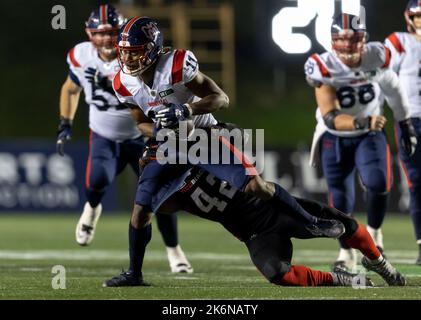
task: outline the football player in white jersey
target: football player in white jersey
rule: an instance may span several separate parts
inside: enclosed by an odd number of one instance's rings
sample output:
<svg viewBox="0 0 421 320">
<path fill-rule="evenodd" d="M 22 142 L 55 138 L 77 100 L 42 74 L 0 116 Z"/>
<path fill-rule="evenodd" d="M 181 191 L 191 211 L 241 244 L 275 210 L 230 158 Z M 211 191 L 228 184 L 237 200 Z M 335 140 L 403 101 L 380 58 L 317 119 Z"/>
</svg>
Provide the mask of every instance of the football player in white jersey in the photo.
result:
<svg viewBox="0 0 421 320">
<path fill-rule="evenodd" d="M 86 23 L 86 31 L 89 37 L 90 41 L 79 43 L 68 52 L 67 61 L 70 67 L 69 75 L 62 87 L 60 99 L 60 123 L 57 141 L 57 150 L 60 155 L 64 155 L 64 143 L 71 138 L 72 123 L 77 109 L 80 92 L 84 91 L 86 102 L 89 106 L 90 148 L 86 171 L 86 193 L 87 201 L 76 228 L 76 242 L 83 246 L 89 245 L 93 240 L 97 223 L 102 211 L 101 201 L 108 187 L 117 175 L 121 173 L 127 165 L 131 166 L 137 176 L 139 173 L 139 160 L 144 148 L 144 139 L 126 106 L 120 103 L 116 96 L 112 87 L 112 79 L 120 69 L 115 46 L 119 28 L 124 23 L 124 19 L 112 5 L 102 5 L 92 12 Z M 177 224 L 176 219 L 171 219 L 163 215 L 157 215 L 158 225 L 167 248 L 167 253 L 172 272 L 192 272 L 193 270 L 178 242 L 177 235 Z M 133 235 L 129 233 L 129 247 L 134 251 Z"/>
<path fill-rule="evenodd" d="M 137 16 L 131 19 L 121 28 L 118 40 L 119 58 L 122 68 L 113 81 L 113 86 L 119 101 L 128 105 L 142 132 L 147 136 L 155 136 L 158 128 L 153 122 L 159 123 L 165 128 L 177 128 L 180 121 L 193 120 L 195 127 L 206 129 L 222 125 L 213 117 L 212 112 L 228 107 L 229 102 L 226 94 L 218 87 L 214 81 L 200 71 L 198 61 L 191 51 L 163 47 L 163 36 L 156 21 L 150 18 Z M 221 148 L 226 148 L 232 155 L 243 161 L 238 164 L 218 165 L 200 162 L 197 164 L 223 180 L 227 181 L 241 190 L 255 195 L 266 200 L 272 199 L 281 203 L 297 214 L 306 224 L 313 234 L 324 234 L 330 237 L 336 237 L 343 233 L 343 227 L 335 221 L 312 217 L 289 193 L 277 184 L 266 182 L 256 174 L 248 174 L 256 169 L 245 160 L 243 155 L 227 140 L 220 139 Z M 132 217 L 133 229 L 138 231 L 139 246 L 146 247 L 151 235 L 150 217 L 152 216 L 152 198 L 159 188 L 161 178 L 166 176 L 181 168 L 177 165 L 161 164 L 157 161 L 150 161 L 145 167 L 139 180 Z M 105 282 L 104 286 L 127 286 L 143 284 L 140 264 L 138 269 L 130 273 L 123 273 Z M 144 257 L 139 255 L 135 260 L 142 261 Z M 175 149 L 173 154 L 178 155 Z"/>
<path fill-rule="evenodd" d="M 384 97 L 392 109 L 396 120 L 405 133 L 403 137 L 405 152 L 409 155 L 414 152 L 416 140 L 411 133 L 412 127 L 409 121 L 408 102 L 403 92 L 396 74 L 390 67 L 391 55 L 390 50 L 378 42 L 366 43 L 367 34 L 365 26 L 356 15 L 341 14 L 334 19 L 331 30 L 333 53 L 327 52 L 320 55 L 314 54 L 306 61 L 305 70 L 308 83 L 314 87 L 318 108 L 316 114 L 318 123 L 313 141 L 311 160 L 313 164 L 320 154 L 324 176 L 327 180 L 330 205 L 349 214 L 353 213 L 355 196 L 355 173 L 357 169 L 361 181 L 367 192 L 368 229 L 380 251 L 384 249 L 381 228 L 387 208 L 388 193 L 391 187 L 391 168 L 389 147 L 383 129 L 387 119 L 383 115 Z M 356 265 L 355 251 L 341 241 L 341 250 L 333 268 L 354 269 Z"/>
<path fill-rule="evenodd" d="M 408 97 L 409 101 L 409 115 L 418 140 L 421 140 L 421 1 L 417 0 L 410 0 L 405 11 L 405 16 L 408 32 L 397 32 L 393 33 L 386 39 L 385 44 L 392 52 L 392 67 L 397 73 L 404 90 Z M 402 165 L 406 174 L 410 193 L 410 212 L 415 231 L 416 239 L 419 249 L 419 254 L 415 264 L 421 265 L 421 147 L 418 145 L 413 156 L 408 156 L 404 151 L 404 146 L 402 143 L 402 128 L 396 124 L 395 131 Z"/>
</svg>

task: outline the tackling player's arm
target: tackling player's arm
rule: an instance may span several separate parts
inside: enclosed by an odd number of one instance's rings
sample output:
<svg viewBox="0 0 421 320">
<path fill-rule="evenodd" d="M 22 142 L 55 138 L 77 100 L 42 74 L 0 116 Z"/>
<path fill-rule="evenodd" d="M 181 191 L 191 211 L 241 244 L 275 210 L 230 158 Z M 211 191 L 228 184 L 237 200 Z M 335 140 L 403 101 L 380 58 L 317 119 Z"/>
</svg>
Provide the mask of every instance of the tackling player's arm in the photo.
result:
<svg viewBox="0 0 421 320">
<path fill-rule="evenodd" d="M 315 92 L 316 100 L 322 116 L 327 127 L 333 130 L 344 131 L 350 131 L 362 129 L 368 129 L 376 131 L 381 131 L 386 123 L 386 118 L 382 116 L 374 116 L 363 118 L 359 118 L 354 116 L 341 113 L 340 110 L 339 103 L 336 97 L 336 89 L 332 86 L 325 84 L 323 84 L 315 88 Z"/>
<path fill-rule="evenodd" d="M 71 130 L 73 122 L 74 117 L 77 109 L 80 95 L 82 88 L 78 85 L 68 76 L 66 80 L 62 86 L 60 96 L 60 121 L 57 136 L 57 143 L 56 145 L 57 151 L 62 157 L 64 154 L 64 143 L 71 139 Z"/>
</svg>

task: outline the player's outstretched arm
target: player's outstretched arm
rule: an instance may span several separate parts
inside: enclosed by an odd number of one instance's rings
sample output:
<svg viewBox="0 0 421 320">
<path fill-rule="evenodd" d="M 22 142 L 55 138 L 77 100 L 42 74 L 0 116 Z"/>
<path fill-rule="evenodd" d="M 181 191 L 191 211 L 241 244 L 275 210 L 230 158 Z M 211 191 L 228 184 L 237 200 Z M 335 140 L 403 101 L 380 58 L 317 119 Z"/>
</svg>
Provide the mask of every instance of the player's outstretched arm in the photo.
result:
<svg viewBox="0 0 421 320">
<path fill-rule="evenodd" d="M 57 136 L 57 151 L 60 155 L 64 156 L 64 143 L 71 139 L 71 130 L 73 121 L 77 108 L 80 95 L 81 87 L 79 86 L 68 76 L 66 80 L 61 89 L 60 100 L 60 121 Z"/>
</svg>

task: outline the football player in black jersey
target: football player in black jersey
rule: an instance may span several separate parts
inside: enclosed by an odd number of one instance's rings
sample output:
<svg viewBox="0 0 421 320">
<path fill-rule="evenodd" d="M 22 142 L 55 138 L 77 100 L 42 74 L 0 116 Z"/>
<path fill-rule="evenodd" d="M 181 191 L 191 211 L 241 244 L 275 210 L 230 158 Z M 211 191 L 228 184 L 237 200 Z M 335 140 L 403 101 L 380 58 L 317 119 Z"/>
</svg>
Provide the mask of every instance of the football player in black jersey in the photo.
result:
<svg viewBox="0 0 421 320">
<path fill-rule="evenodd" d="M 371 280 L 363 275 L 352 274 L 342 270 L 331 272 L 318 271 L 302 265 L 291 265 L 293 249 L 291 238 L 308 239 L 316 237 L 305 228 L 305 224 L 286 206 L 282 207 L 277 201 L 264 201 L 252 195 L 244 193 L 213 175 L 199 168 L 188 169 L 180 167 L 178 172 L 172 172 L 161 181 L 159 192 L 155 194 L 152 204 L 152 211 L 171 214 L 182 210 L 209 220 L 218 222 L 247 246 L 251 259 L 257 268 L 267 280 L 274 284 L 286 286 L 373 286 Z M 344 226 L 345 232 L 339 237 L 348 243 L 352 248 L 359 249 L 363 255 L 362 264 L 369 270 L 377 272 L 389 285 L 398 286 L 406 285 L 406 280 L 382 255 L 364 226 L 352 218 L 335 209 L 310 200 L 296 198 L 299 204 L 314 216 L 340 221 Z M 105 287 L 146 285 L 142 277 L 134 277 L 129 273 L 123 273 L 103 283 Z M 140 216 L 139 223 L 145 228 L 150 224 L 151 216 Z M 143 239 L 142 247 L 144 251 L 151 237 L 150 231 Z M 137 262 L 142 265 L 143 260 Z"/>
</svg>

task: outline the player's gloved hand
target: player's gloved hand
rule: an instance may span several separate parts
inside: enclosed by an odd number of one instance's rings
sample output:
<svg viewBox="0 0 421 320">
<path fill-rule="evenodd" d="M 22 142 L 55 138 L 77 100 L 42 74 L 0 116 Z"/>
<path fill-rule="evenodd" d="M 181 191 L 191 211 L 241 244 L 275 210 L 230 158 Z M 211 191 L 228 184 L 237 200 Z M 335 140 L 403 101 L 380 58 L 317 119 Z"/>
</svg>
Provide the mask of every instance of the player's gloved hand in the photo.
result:
<svg viewBox="0 0 421 320">
<path fill-rule="evenodd" d="M 401 140 L 400 142 L 405 152 L 408 156 L 412 156 L 414 154 L 417 144 L 417 139 L 415 131 L 411 122 L 409 118 L 399 122 L 399 124 L 401 132 Z"/>
<path fill-rule="evenodd" d="M 141 158 L 140 157 L 139 164 L 142 169 L 149 163 L 149 162 L 154 161 L 157 159 L 156 154 L 158 147 L 159 146 L 156 141 L 151 141 L 145 148 Z"/>
<path fill-rule="evenodd" d="M 178 104 L 168 103 L 166 107 L 160 110 L 156 114 L 156 118 L 160 119 L 162 127 L 167 128 L 172 128 L 177 126 L 179 122 L 190 119 L 192 115 L 192 111 L 191 107 L 187 104 Z"/>
<path fill-rule="evenodd" d="M 56 148 L 57 152 L 60 156 L 64 156 L 64 143 L 71 139 L 72 120 L 61 117 L 60 116 L 60 121 L 58 129 L 57 136 Z"/>
</svg>

